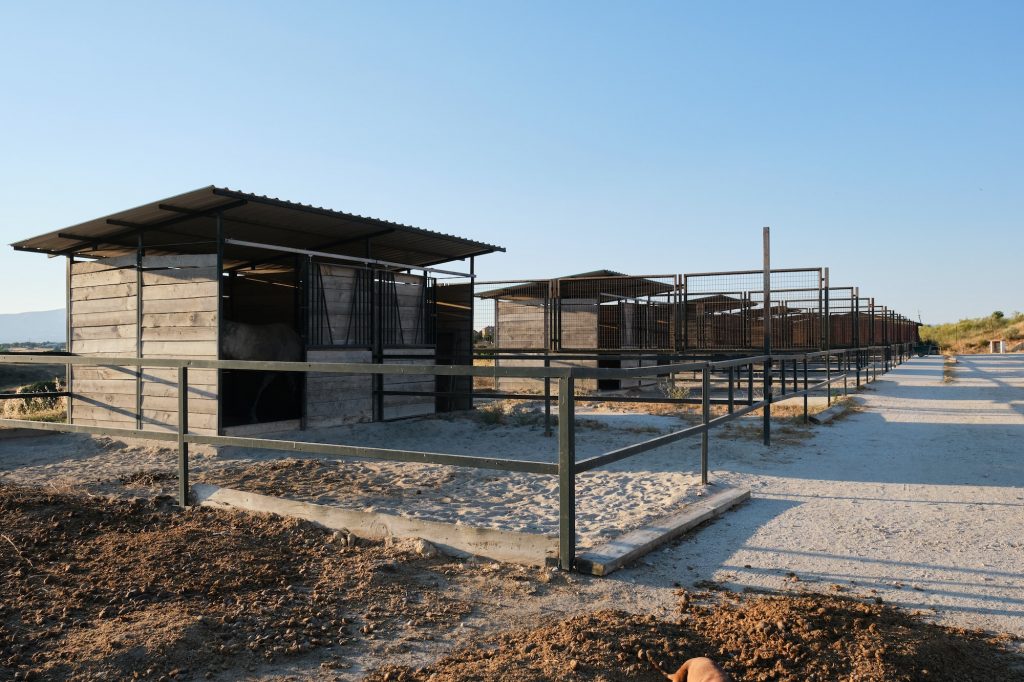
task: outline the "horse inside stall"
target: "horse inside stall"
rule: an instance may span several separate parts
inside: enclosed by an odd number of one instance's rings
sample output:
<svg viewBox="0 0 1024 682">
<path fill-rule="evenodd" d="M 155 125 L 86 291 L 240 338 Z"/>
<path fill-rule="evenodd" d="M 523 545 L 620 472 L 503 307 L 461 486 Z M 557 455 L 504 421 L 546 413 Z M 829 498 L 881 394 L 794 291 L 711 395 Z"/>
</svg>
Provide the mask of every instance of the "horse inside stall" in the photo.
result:
<svg viewBox="0 0 1024 682">
<path fill-rule="evenodd" d="M 283 323 L 253 324 L 222 320 L 220 339 L 220 358 L 227 360 L 277 361 L 299 362 L 304 360 L 304 346 L 301 336 L 290 326 Z M 250 412 L 251 423 L 258 423 L 257 409 L 264 393 L 274 380 L 278 372 L 264 372 L 261 380 L 252 397 Z M 297 392 L 298 385 L 294 373 L 285 373 L 293 395 Z"/>
</svg>

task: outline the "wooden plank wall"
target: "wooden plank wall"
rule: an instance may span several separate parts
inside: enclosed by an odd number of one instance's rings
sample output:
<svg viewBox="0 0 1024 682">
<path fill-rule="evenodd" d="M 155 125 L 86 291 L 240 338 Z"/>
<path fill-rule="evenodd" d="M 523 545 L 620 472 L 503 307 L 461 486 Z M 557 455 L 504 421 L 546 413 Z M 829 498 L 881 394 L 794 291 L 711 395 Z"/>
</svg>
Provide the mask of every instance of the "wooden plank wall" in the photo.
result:
<svg viewBox="0 0 1024 682">
<path fill-rule="evenodd" d="M 142 358 L 176 357 L 203 359 L 218 359 L 218 287 L 215 254 L 198 255 L 148 256 L 143 259 L 142 318 Z M 174 431 L 177 427 L 177 369 L 146 368 L 143 373 L 142 392 L 142 412 L 143 428 Z M 189 429 L 197 433 L 215 434 L 217 429 L 218 389 L 217 370 L 189 370 Z"/>
<path fill-rule="evenodd" d="M 331 336 L 336 344 L 354 343 L 357 339 L 354 328 L 350 329 L 352 322 L 352 306 L 355 293 L 357 272 L 355 268 L 338 265 L 320 264 L 323 298 L 326 318 L 330 326 Z"/>
<path fill-rule="evenodd" d="M 496 300 L 495 347 L 501 349 L 544 349 L 547 345 L 547 335 L 545 327 L 545 299 L 533 299 L 525 301 Z"/>
<path fill-rule="evenodd" d="M 185 357 L 217 359 L 217 282 L 215 254 L 184 256 L 148 256 L 143 259 L 141 344 L 143 357 Z M 71 331 L 74 352 L 81 355 L 135 357 L 137 352 L 137 308 L 135 256 L 74 263 L 71 270 Z M 73 423 L 122 428 L 136 427 L 136 370 L 132 367 L 76 367 L 72 372 Z M 142 379 L 142 428 L 168 430 L 177 429 L 177 369 L 143 368 Z M 217 426 L 217 383 L 215 370 L 190 370 L 190 428 L 198 433 L 215 433 Z"/>
<path fill-rule="evenodd" d="M 405 417 L 426 415 L 435 413 L 435 399 L 433 395 L 426 396 L 384 395 L 384 420 Z M 384 390 L 434 392 L 437 379 L 432 375 L 384 375 Z M 435 349 L 386 349 L 384 353 L 384 364 L 431 365 L 435 363 Z M 420 357 L 412 358 L 387 358 L 391 355 L 415 355 Z"/>
<path fill-rule="evenodd" d="M 309 427 L 324 427 L 372 420 L 372 402 L 371 398 L 372 384 L 371 375 L 347 375 L 310 372 L 307 376 L 306 391 L 306 419 Z M 359 349 L 308 349 L 307 356 L 308 362 L 337 362 L 370 363 L 372 359 L 371 351 Z"/>
<path fill-rule="evenodd" d="M 71 265 L 71 307 L 70 311 L 72 348 L 77 354 L 104 357 L 134 357 L 136 353 L 136 272 L 134 268 L 119 268 L 120 262 L 111 261 L 77 262 Z M 136 428 L 136 371 L 134 367 L 73 367 L 70 383 L 72 393 L 72 415 L 75 424 L 113 428 Z"/>
</svg>

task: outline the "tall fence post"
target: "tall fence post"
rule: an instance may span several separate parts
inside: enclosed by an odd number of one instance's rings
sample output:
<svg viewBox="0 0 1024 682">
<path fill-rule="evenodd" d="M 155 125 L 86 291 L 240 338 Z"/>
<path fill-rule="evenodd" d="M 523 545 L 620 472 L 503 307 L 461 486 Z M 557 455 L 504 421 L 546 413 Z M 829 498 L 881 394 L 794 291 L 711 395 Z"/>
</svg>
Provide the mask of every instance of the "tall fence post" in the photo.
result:
<svg viewBox="0 0 1024 682">
<path fill-rule="evenodd" d="M 702 485 L 708 485 L 708 459 L 709 437 L 710 405 L 710 367 L 706 363 L 702 371 L 702 422 L 703 426 L 701 442 L 701 481 Z M 731 391 L 731 381 L 730 383 L 730 393 Z"/>
<path fill-rule="evenodd" d="M 551 424 L 551 380 L 550 376 L 545 376 L 544 381 L 545 411 L 545 431 L 544 436 L 549 437 L 552 435 Z M 544 357 L 544 365 L 545 369 L 550 368 L 550 358 L 546 349 Z"/>
<path fill-rule="evenodd" d="M 826 384 L 827 402 L 827 406 L 831 406 L 831 359 L 832 355 L 830 353 L 825 355 L 826 367 Z M 844 393 L 845 391 L 845 374 L 844 376 Z M 839 369 L 841 370 L 841 365 Z"/>
<path fill-rule="evenodd" d="M 730 365 L 728 369 L 728 411 L 731 415 L 735 409 L 734 382 L 735 378 L 735 366 Z"/>
<path fill-rule="evenodd" d="M 808 363 L 806 354 L 803 359 L 803 423 L 808 424 Z M 830 392 L 830 385 L 827 385 L 827 388 Z"/>
<path fill-rule="evenodd" d="M 771 434 L 771 415 L 772 393 L 772 361 L 769 356 L 763 363 L 763 399 L 765 403 L 763 410 L 763 441 L 765 446 L 770 446 Z"/>
<path fill-rule="evenodd" d="M 178 369 L 178 451 L 179 505 L 184 508 L 189 505 L 188 444 L 184 439 L 188 431 L 188 368 L 182 365 Z"/>
<path fill-rule="evenodd" d="M 575 417 L 574 378 L 569 376 L 559 378 L 558 401 L 559 454 L 559 567 L 563 570 L 572 570 L 574 566 L 576 540 L 575 535 L 576 506 L 575 501 Z"/>
</svg>

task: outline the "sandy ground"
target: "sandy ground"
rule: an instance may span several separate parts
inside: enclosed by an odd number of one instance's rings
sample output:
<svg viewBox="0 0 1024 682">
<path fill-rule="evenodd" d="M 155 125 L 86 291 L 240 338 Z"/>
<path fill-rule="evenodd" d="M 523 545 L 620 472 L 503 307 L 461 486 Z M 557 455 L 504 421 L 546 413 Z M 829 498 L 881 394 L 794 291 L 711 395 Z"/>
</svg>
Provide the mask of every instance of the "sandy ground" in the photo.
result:
<svg viewBox="0 0 1024 682">
<path fill-rule="evenodd" d="M 961 358 L 952 383 L 942 382 L 942 358 L 915 359 L 885 376 L 862 393 L 863 406 L 855 413 L 826 427 L 778 429 L 771 449 L 760 445 L 757 417 L 715 432 L 711 442 L 712 481 L 752 487 L 754 499 L 714 523 L 607 579 L 571 578 L 562 589 L 528 599 L 495 595 L 484 610 L 465 619 L 467 633 L 532 623 L 539 617 L 606 608 L 667 615 L 675 608 L 677 587 L 725 587 L 737 590 L 814 591 L 866 597 L 922 611 L 941 623 L 1024 635 L 1024 523 L 1024 467 L 1020 445 L 1024 415 L 1024 356 L 972 356 Z M 316 490 L 303 483 L 293 492 L 304 497 L 472 523 L 548 532 L 554 528 L 554 484 L 496 472 L 462 472 L 422 466 L 414 473 L 405 465 L 324 463 L 349 473 Z M 583 545 L 633 526 L 699 494 L 694 482 L 700 442 L 691 439 L 609 467 L 580 482 L 579 503 Z M 0 443 L 0 479 L 56 485 L 87 480 L 97 489 L 133 491 L 153 482 L 138 473 L 168 477 L 174 454 L 151 446 L 68 435 Z M 324 440 L 448 452 L 553 460 L 556 443 L 530 420 L 489 426 L 467 419 L 428 419 L 348 427 L 319 434 Z M 599 409 L 582 415 L 578 451 L 582 458 L 679 427 L 681 419 L 667 416 L 625 415 Z M 273 457 L 273 453 L 227 450 L 221 456 L 196 455 L 197 478 L 243 478 L 247 468 Z"/>
</svg>

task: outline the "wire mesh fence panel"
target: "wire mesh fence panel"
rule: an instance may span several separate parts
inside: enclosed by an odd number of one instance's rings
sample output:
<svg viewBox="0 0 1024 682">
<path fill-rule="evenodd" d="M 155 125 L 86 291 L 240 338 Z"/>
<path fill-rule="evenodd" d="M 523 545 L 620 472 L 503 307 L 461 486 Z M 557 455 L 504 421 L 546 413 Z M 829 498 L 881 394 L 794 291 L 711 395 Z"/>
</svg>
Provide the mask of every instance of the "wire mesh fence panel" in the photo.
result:
<svg viewBox="0 0 1024 682">
<path fill-rule="evenodd" d="M 565 350 L 669 350 L 675 347 L 674 315 L 676 311 L 677 291 L 675 276 L 602 276 L 563 278 L 555 281 L 555 296 L 553 302 L 558 311 L 555 343 L 557 348 Z"/>
<path fill-rule="evenodd" d="M 771 320 L 771 345 L 777 349 L 815 349 L 823 347 L 825 332 L 823 317 L 823 270 L 819 268 L 774 270 L 770 272 L 771 301 L 764 302 L 764 272 L 759 270 L 690 274 L 683 275 L 684 306 L 683 345 L 686 350 L 748 350 L 764 347 L 766 311 Z"/>
</svg>

